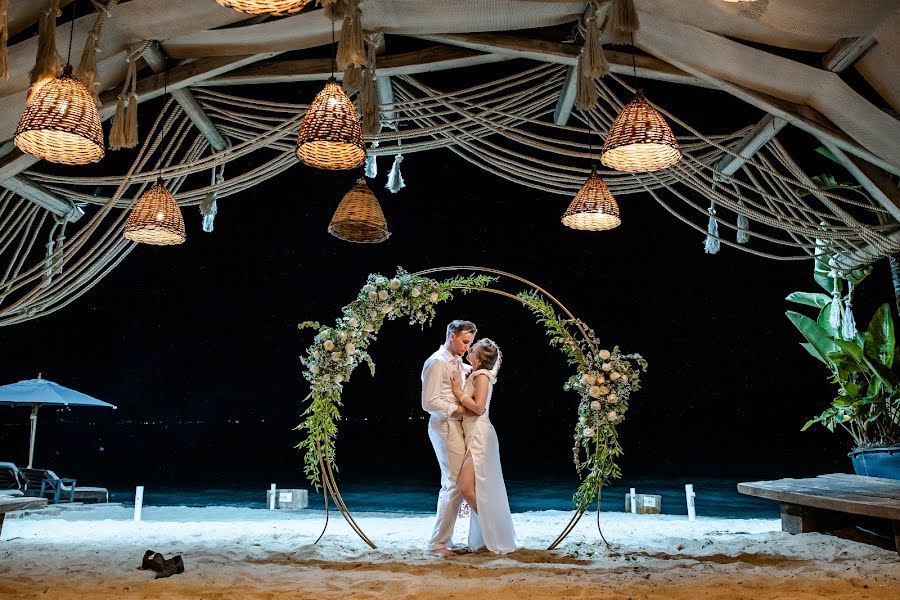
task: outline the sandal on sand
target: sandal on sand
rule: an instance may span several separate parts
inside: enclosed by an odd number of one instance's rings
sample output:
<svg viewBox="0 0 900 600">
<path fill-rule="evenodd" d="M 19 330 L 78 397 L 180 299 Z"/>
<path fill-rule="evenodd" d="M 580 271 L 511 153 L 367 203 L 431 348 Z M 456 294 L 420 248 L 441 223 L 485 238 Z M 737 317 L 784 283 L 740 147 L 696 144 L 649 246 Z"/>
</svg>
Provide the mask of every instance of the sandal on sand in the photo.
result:
<svg viewBox="0 0 900 600">
<path fill-rule="evenodd" d="M 164 559 L 164 566 L 162 570 L 156 574 L 155 578 L 157 579 L 171 576 L 175 574 L 179 574 L 183 573 L 185 569 L 183 560 L 181 555 L 177 555 L 170 559 Z"/>
<path fill-rule="evenodd" d="M 164 559 L 162 555 L 152 550 L 147 550 L 143 557 L 141 566 L 138 567 L 139 570 L 152 570 L 156 572 L 161 572 L 164 567 Z"/>
</svg>

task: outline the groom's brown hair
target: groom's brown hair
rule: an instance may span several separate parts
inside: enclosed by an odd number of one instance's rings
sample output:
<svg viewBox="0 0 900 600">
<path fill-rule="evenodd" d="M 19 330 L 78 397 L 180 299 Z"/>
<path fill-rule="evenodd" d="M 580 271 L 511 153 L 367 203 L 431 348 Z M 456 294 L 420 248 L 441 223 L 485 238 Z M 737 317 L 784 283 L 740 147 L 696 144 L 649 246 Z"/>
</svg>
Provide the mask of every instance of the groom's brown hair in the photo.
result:
<svg viewBox="0 0 900 600">
<path fill-rule="evenodd" d="M 473 335 L 477 333 L 477 328 L 475 324 L 466 320 L 453 320 L 448 326 L 446 336 L 448 339 L 451 334 L 458 334 L 466 332 L 471 332 Z"/>
</svg>

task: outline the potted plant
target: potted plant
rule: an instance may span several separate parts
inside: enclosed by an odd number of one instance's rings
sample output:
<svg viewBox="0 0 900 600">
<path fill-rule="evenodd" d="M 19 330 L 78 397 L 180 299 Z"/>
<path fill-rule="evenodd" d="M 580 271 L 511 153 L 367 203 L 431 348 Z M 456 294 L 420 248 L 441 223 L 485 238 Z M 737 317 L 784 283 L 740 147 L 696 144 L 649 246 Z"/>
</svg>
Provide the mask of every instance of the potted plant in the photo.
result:
<svg viewBox="0 0 900 600">
<path fill-rule="evenodd" d="M 888 304 L 884 304 L 877 310 L 864 331 L 856 331 L 851 309 L 853 288 L 869 274 L 870 268 L 839 274 L 830 267 L 827 254 L 820 253 L 816 257 L 814 275 L 816 280 L 828 293 L 794 292 L 786 300 L 819 309 L 815 320 L 797 312 L 787 311 L 787 317 L 808 341 L 801 345 L 813 356 L 825 364 L 831 372 L 831 380 L 838 385 L 837 395 L 822 413 L 805 424 L 802 431 L 817 423 L 832 431 L 841 427 L 852 436 L 856 447 L 850 454 L 856 474 L 900 479 L 900 358 L 896 348 L 893 321 Z"/>
</svg>

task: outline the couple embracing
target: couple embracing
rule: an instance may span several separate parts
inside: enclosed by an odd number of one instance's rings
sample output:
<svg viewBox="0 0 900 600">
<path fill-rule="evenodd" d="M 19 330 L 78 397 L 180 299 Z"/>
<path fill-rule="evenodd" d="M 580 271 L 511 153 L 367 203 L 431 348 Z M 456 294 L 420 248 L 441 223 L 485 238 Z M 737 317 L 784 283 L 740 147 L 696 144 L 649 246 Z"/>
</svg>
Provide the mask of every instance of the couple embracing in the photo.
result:
<svg viewBox="0 0 900 600">
<path fill-rule="evenodd" d="M 498 438 L 488 415 L 492 391 L 501 362 L 501 351 L 491 339 L 483 338 L 475 342 L 476 326 L 470 321 L 456 320 L 448 325 L 445 342 L 425 363 L 422 374 L 422 407 L 431 414 L 427 429 L 441 469 L 441 489 L 438 497 L 436 522 L 428 547 L 428 554 L 445 558 L 452 554 L 452 535 L 461 503 L 465 499 L 472 511 L 468 543 L 469 549 L 474 551 L 485 548 L 496 553 L 508 553 L 516 550 L 516 539 L 500 462 Z M 468 365 L 461 358 L 466 355 Z"/>
</svg>

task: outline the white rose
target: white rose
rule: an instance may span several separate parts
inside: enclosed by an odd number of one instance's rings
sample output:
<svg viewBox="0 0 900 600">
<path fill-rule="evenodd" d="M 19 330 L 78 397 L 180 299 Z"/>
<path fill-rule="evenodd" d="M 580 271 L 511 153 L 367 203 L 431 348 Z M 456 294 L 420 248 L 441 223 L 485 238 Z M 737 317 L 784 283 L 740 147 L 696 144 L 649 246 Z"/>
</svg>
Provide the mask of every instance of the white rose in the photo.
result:
<svg viewBox="0 0 900 600">
<path fill-rule="evenodd" d="M 600 395 L 605 395 L 609 393 L 609 388 L 606 386 L 599 386 Z"/>
<path fill-rule="evenodd" d="M 331 359 L 335 362 L 339 361 L 341 357 L 341 354 L 338 352 L 332 352 L 331 355 Z"/>
<path fill-rule="evenodd" d="M 388 296 L 388 292 L 385 290 L 379 290 L 377 296 L 379 300 L 383 301 L 387 300 Z"/>
<path fill-rule="evenodd" d="M 400 280 L 396 278 L 394 278 L 390 280 L 390 288 L 395 290 L 400 288 L 401 284 Z"/>
<path fill-rule="evenodd" d="M 355 346 L 352 342 L 348 342 L 345 346 L 345 350 L 348 355 L 354 354 L 355 350 Z"/>
<path fill-rule="evenodd" d="M 614 381 L 618 379 L 622 375 L 616 371 L 611 371 L 609 375 L 611 380 Z"/>
<path fill-rule="evenodd" d="M 598 376 L 597 374 L 596 382 L 599 384 L 605 383 L 606 379 L 604 375 L 603 374 L 599 374 Z"/>
<path fill-rule="evenodd" d="M 354 317 L 351 317 L 348 321 L 348 325 L 352 328 L 357 328 L 359 324 L 358 320 Z"/>
<path fill-rule="evenodd" d="M 417 287 L 413 287 L 411 291 L 411 296 L 414 297 L 419 297 L 421 294 L 421 289 Z"/>
<path fill-rule="evenodd" d="M 325 351 L 329 351 L 333 350 L 334 346 L 334 343 L 330 340 L 325 340 L 324 344 L 323 344 Z"/>
<path fill-rule="evenodd" d="M 363 289 L 366 293 L 375 291 L 375 287 L 374 286 L 370 284 L 366 284 Z"/>
<path fill-rule="evenodd" d="M 381 276 L 378 276 L 375 281 L 376 285 L 381 286 L 382 286 L 386 285 L 388 281 L 385 277 Z"/>
<path fill-rule="evenodd" d="M 607 418 L 610 422 L 615 421 L 618 416 L 617 412 L 614 410 L 607 412 Z"/>
<path fill-rule="evenodd" d="M 439 296 L 438 292 L 432 292 L 429 294 L 429 298 L 431 302 L 435 302 L 437 301 Z"/>
<path fill-rule="evenodd" d="M 319 368 L 317 365 L 313 365 L 311 366 L 310 367 L 310 372 L 314 374 L 316 374 L 318 373 L 320 369 Z"/>
<path fill-rule="evenodd" d="M 374 326 L 370 323 L 366 323 L 363 328 L 365 332 L 373 332 L 374 330 Z"/>
<path fill-rule="evenodd" d="M 384 314 L 388 314 L 393 310 L 393 306 L 389 304 L 387 304 L 382 307 L 382 311 Z"/>
<path fill-rule="evenodd" d="M 335 375 L 334 379 L 335 383 L 341 383 L 343 380 L 343 376 L 341 375 Z"/>
<path fill-rule="evenodd" d="M 607 399 L 609 403 L 615 403 L 618 401 L 618 397 L 617 395 L 613 393 L 614 394 L 610 394 Z"/>
<path fill-rule="evenodd" d="M 607 360 L 610 356 L 611 355 L 609 351 L 605 349 L 601 349 L 598 354 L 601 359 L 605 361 L 606 360 Z"/>
<path fill-rule="evenodd" d="M 602 369 L 604 372 L 608 372 L 612 369 L 612 365 L 609 363 L 603 363 L 602 368 Z"/>
<path fill-rule="evenodd" d="M 588 438 L 592 438 L 594 435 L 595 431 L 594 429 L 590 427 L 586 427 L 583 432 L 584 437 Z"/>
<path fill-rule="evenodd" d="M 601 409 L 601 404 L 599 401 L 595 400 L 590 403 L 590 405 L 591 409 L 596 411 Z"/>
<path fill-rule="evenodd" d="M 370 291 L 369 293 L 368 291 L 368 299 L 371 301 L 377 301 L 378 299 L 378 295 L 379 294 L 374 291 Z"/>
<path fill-rule="evenodd" d="M 594 398 L 599 398 L 601 395 L 601 388 L 597 386 L 592 386 L 589 391 L 589 395 Z"/>
<path fill-rule="evenodd" d="M 345 341 L 347 339 L 348 335 L 345 331 L 341 331 L 340 333 L 339 331 L 338 337 L 341 341 Z"/>
<path fill-rule="evenodd" d="M 585 384 L 590 385 L 594 385 L 596 382 L 596 376 L 590 373 L 586 373 L 582 375 L 582 380 Z"/>
</svg>

